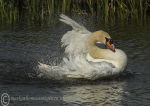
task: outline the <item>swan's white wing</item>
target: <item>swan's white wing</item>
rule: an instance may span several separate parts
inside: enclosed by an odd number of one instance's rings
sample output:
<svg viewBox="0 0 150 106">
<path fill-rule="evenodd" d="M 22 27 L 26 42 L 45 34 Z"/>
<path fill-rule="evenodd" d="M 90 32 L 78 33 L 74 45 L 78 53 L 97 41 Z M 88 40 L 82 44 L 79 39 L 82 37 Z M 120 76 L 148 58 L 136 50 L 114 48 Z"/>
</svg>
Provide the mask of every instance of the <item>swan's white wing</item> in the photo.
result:
<svg viewBox="0 0 150 106">
<path fill-rule="evenodd" d="M 67 47 L 65 49 L 65 53 L 69 54 L 70 55 L 77 55 L 85 53 L 86 51 L 85 43 L 88 37 L 91 33 L 91 32 L 87 30 L 84 26 L 79 25 L 78 23 L 66 16 L 62 14 L 60 16 L 60 21 L 61 21 L 69 25 L 73 28 L 70 32 L 69 30 L 66 34 L 65 33 L 61 40 L 62 44 L 63 47 Z"/>
</svg>

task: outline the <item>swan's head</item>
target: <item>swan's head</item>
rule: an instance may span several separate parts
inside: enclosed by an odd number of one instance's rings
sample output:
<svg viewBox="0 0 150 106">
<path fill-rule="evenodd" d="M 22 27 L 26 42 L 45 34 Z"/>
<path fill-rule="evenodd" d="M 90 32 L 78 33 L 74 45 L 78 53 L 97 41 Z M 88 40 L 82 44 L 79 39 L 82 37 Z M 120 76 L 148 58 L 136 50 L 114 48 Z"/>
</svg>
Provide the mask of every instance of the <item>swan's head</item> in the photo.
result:
<svg viewBox="0 0 150 106">
<path fill-rule="evenodd" d="M 110 38 L 105 37 L 106 41 L 106 43 L 105 44 L 108 49 L 110 49 L 114 52 L 115 52 L 115 48 L 113 40 Z"/>
<path fill-rule="evenodd" d="M 108 33 L 101 30 L 102 31 L 97 31 L 93 33 L 92 34 L 90 40 L 90 42 L 93 42 L 93 44 L 100 43 L 102 43 L 106 45 L 106 47 L 114 52 L 115 52 L 115 48 L 114 43 L 112 39 Z"/>
</svg>

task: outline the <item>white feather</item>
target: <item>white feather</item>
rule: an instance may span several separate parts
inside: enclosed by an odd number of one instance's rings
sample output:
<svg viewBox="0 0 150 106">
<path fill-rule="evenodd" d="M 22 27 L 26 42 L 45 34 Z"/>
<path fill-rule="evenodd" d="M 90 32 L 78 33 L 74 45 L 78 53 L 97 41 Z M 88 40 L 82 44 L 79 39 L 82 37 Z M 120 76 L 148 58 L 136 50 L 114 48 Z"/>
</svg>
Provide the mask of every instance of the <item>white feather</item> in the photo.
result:
<svg viewBox="0 0 150 106">
<path fill-rule="evenodd" d="M 60 17 L 61 17 L 60 20 L 61 21 L 71 26 L 72 27 L 72 31 L 69 31 L 65 34 L 63 36 L 61 40 L 62 44 L 63 47 L 67 47 L 65 49 L 65 53 L 69 54 L 70 55 L 76 55 L 81 54 L 86 52 L 85 42 L 87 39 L 89 35 L 90 37 L 91 32 L 86 29 L 85 27 L 80 25 L 73 20 L 66 16 L 62 14 Z"/>
</svg>

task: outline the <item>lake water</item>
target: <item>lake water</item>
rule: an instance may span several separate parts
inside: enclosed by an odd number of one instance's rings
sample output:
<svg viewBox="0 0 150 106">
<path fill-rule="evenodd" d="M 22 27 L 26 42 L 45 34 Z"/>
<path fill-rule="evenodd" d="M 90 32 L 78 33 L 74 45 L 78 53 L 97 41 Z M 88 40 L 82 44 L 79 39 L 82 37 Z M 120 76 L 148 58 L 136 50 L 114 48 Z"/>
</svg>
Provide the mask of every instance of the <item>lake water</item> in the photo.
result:
<svg viewBox="0 0 150 106">
<path fill-rule="evenodd" d="M 123 74 L 115 78 L 101 80 L 91 81 L 80 80 L 66 81 L 59 81 L 51 80 L 44 78 L 39 78 L 37 75 L 37 68 L 38 62 L 40 62 L 52 65 L 56 65 L 60 63 L 62 58 L 64 55 L 64 50 L 61 46 L 60 40 L 63 35 L 66 31 L 71 30 L 71 28 L 64 24 L 58 21 L 58 16 L 51 18 L 49 23 L 41 23 L 29 24 L 28 20 L 23 20 L 13 25 L 0 25 L 0 89 L 0 94 L 7 93 L 11 99 L 9 105 L 12 106 L 78 106 L 149 106 L 150 104 L 150 49 L 150 18 L 142 22 L 135 22 L 131 20 L 125 21 L 118 20 L 109 22 L 105 22 L 98 17 L 92 16 L 87 16 L 75 15 L 71 17 L 75 20 L 86 27 L 91 31 L 101 30 L 107 31 L 111 35 L 115 42 L 117 47 L 125 51 L 128 56 L 128 64 L 127 68 Z M 16 100 L 12 99 L 16 97 Z M 8 98 L 5 100 L 8 101 Z"/>
</svg>

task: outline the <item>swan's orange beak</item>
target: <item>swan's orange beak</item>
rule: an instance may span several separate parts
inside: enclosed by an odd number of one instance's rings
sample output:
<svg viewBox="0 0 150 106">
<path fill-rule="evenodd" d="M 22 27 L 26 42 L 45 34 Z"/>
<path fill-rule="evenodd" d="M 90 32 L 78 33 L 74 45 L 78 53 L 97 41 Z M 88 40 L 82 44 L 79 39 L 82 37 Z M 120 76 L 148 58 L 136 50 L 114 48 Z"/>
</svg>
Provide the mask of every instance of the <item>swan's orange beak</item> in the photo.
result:
<svg viewBox="0 0 150 106">
<path fill-rule="evenodd" d="M 106 38 L 106 47 L 114 52 L 115 52 L 115 45 L 113 44 L 113 40 L 108 38 Z"/>
<path fill-rule="evenodd" d="M 111 51 L 115 52 L 115 48 L 114 44 L 109 44 L 111 43 L 107 42 L 106 45 L 107 48 L 113 50 Z"/>
</svg>

